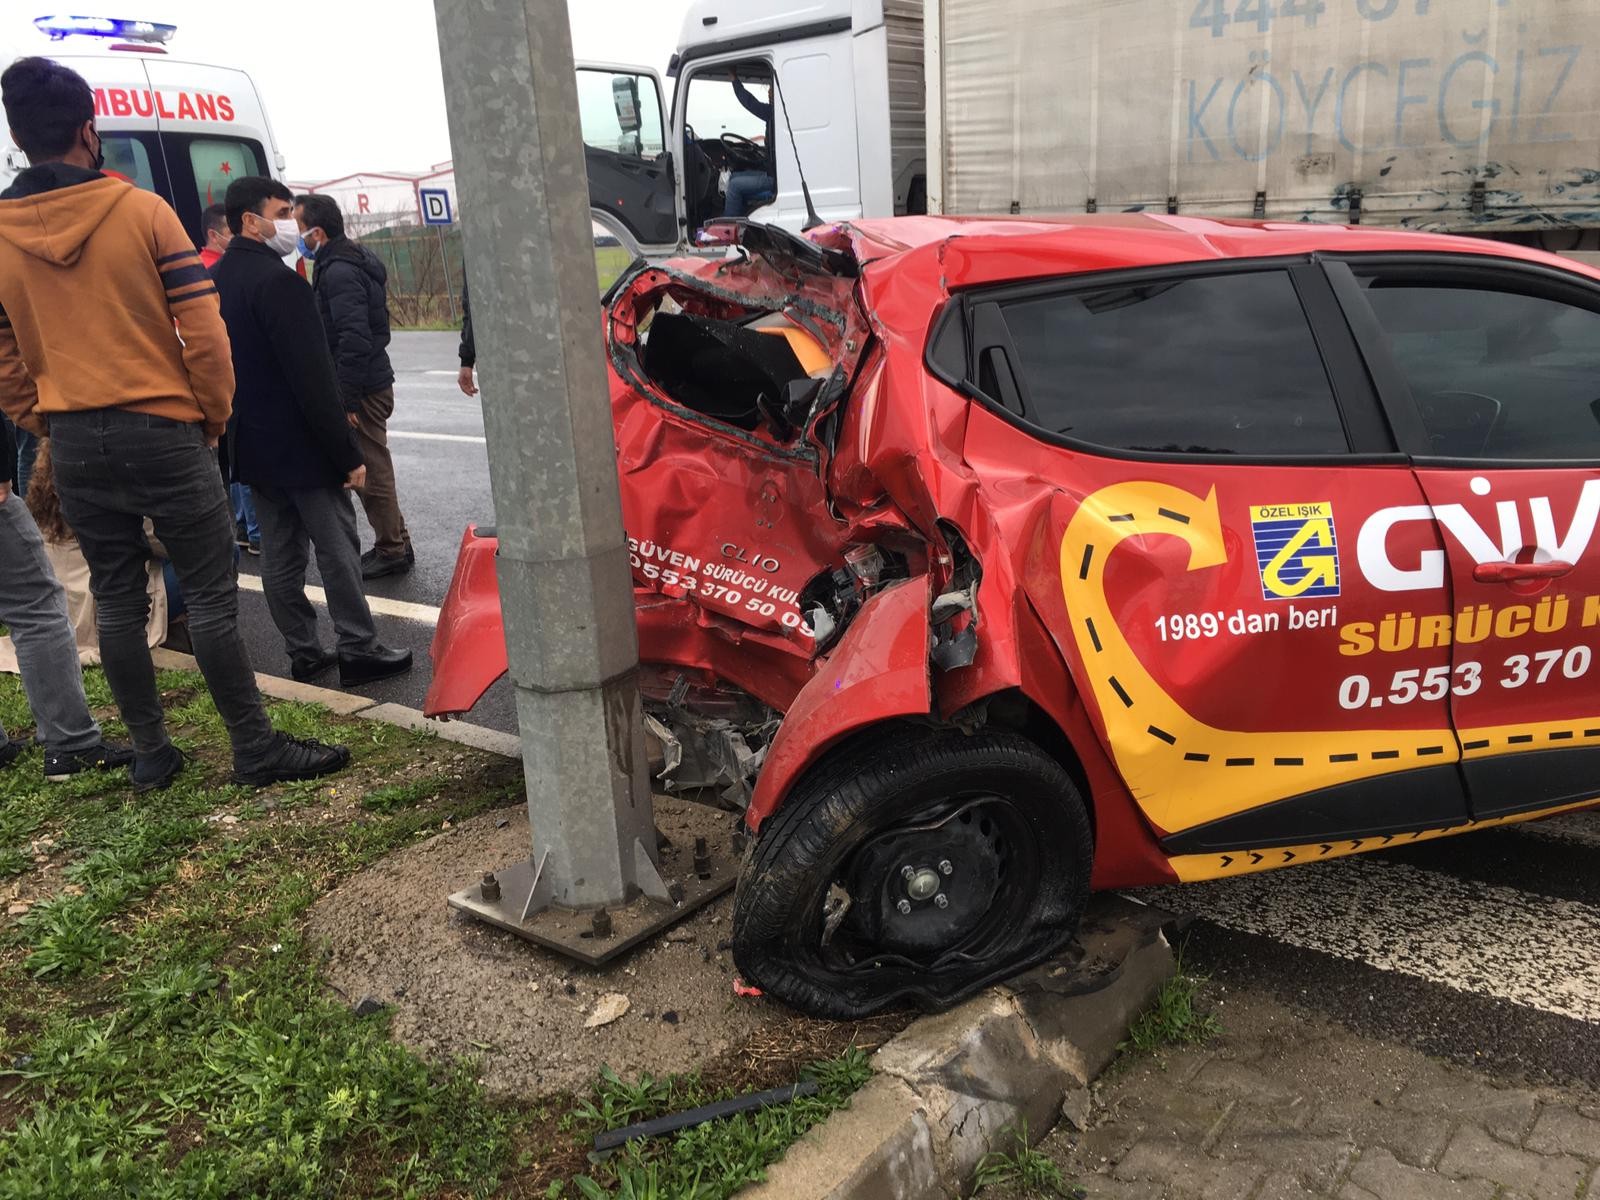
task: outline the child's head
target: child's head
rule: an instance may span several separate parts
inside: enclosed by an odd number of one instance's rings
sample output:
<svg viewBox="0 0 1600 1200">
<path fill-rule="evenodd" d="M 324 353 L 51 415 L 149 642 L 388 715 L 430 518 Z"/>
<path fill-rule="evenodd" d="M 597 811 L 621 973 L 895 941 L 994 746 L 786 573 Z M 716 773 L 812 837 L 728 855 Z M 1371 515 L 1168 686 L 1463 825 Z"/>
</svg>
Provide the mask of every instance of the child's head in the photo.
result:
<svg viewBox="0 0 1600 1200">
<path fill-rule="evenodd" d="M 33 472 L 28 482 L 26 503 L 46 541 L 59 543 L 76 541 L 75 536 L 63 516 L 57 491 L 55 486 L 49 439 L 41 439 L 38 443 Z"/>
</svg>

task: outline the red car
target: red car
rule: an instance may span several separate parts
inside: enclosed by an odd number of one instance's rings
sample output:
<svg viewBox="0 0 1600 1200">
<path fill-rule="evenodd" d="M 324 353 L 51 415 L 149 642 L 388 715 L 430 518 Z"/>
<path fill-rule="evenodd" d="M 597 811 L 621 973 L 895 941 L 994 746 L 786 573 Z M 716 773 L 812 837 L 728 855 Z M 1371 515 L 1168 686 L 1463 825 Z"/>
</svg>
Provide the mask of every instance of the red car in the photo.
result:
<svg viewBox="0 0 1600 1200">
<path fill-rule="evenodd" d="M 902 218 L 818 230 L 809 242 L 764 226 L 731 226 L 729 257 L 637 267 L 609 295 L 604 323 L 620 479 L 632 561 L 647 711 L 667 749 L 669 786 L 713 785 L 746 808 L 754 843 L 737 891 L 733 949 L 741 971 L 772 993 L 810 1012 L 853 1016 L 906 1000 L 937 1008 L 1046 956 L 1071 936 L 1090 889 L 1218 878 L 1427 839 L 1585 805 L 1600 793 L 1600 271 L 1493 241 L 1347 228 L 1128 214 L 1053 221 Z M 435 643 L 430 713 L 466 711 L 505 668 L 491 538 L 468 533 Z"/>
</svg>

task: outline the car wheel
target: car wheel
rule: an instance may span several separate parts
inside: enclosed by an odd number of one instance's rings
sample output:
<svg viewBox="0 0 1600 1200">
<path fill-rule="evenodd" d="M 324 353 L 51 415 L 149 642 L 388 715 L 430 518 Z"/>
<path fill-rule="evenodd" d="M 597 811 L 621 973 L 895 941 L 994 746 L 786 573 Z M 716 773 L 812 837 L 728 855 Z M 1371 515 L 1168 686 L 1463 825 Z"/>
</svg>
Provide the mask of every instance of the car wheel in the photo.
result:
<svg viewBox="0 0 1600 1200">
<path fill-rule="evenodd" d="M 937 1010 L 1046 957 L 1074 934 L 1087 898 L 1093 846 L 1085 805 L 1069 775 L 1057 761 L 1024 737 L 1002 730 L 976 733 L 897 726 L 850 744 L 814 768 L 766 823 L 742 870 L 735 905 L 732 948 L 741 973 L 768 993 L 812 1015 L 857 1018 L 901 1002 Z"/>
</svg>

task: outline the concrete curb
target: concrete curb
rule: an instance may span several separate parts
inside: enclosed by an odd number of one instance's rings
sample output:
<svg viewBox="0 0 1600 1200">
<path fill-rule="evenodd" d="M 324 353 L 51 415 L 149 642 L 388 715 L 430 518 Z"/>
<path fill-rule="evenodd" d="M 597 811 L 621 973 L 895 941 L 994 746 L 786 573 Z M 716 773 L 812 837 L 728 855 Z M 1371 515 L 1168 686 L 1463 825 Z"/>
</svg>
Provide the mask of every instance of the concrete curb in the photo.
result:
<svg viewBox="0 0 1600 1200">
<path fill-rule="evenodd" d="M 334 712 L 426 732 L 441 739 L 512 758 L 521 758 L 520 740 L 517 736 L 469 723 L 456 721 L 443 722 L 428 718 L 419 710 L 396 704 L 382 703 L 356 693 L 320 687 L 257 672 L 257 686 L 264 695 L 285 701 L 319 704 Z M 155 649 L 151 655 L 157 668 L 198 671 L 198 664 L 192 656 L 164 649 Z"/>
<path fill-rule="evenodd" d="M 1046 964 L 947 1012 L 919 1019 L 880 1049 L 872 1060 L 877 1073 L 845 1109 L 805 1135 L 769 1170 L 767 1182 L 740 1194 L 755 1200 L 905 1200 L 966 1195 L 981 1157 L 1002 1145 L 1001 1133 L 1026 1121 L 1031 1139 L 1041 1139 L 1062 1115 L 1086 1114 L 1089 1083 L 1111 1062 L 1132 1018 L 1145 1008 L 1174 969 L 1174 958 L 1163 932 L 1167 914 L 1109 895 L 1093 900 L 1080 933 L 1081 956 Z"/>
</svg>

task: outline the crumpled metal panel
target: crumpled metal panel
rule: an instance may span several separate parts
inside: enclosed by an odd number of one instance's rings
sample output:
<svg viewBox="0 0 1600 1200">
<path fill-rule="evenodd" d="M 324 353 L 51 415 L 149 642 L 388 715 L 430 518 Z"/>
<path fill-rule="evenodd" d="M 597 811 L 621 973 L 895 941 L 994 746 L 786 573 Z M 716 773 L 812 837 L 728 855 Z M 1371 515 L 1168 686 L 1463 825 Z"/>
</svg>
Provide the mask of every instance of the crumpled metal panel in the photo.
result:
<svg viewBox="0 0 1600 1200">
<path fill-rule="evenodd" d="M 896 717 L 924 714 L 929 710 L 929 591 L 926 577 L 894 583 L 869 598 L 836 646 L 819 664 L 816 673 L 790 706 L 770 748 L 747 814 L 747 822 L 756 829 L 776 808 L 796 780 L 819 755 L 851 733 Z"/>
</svg>

